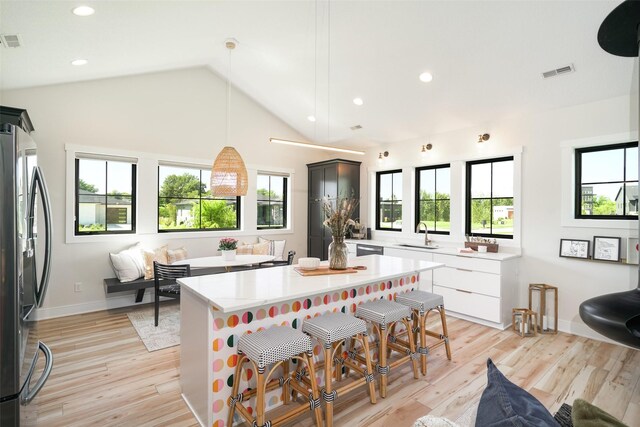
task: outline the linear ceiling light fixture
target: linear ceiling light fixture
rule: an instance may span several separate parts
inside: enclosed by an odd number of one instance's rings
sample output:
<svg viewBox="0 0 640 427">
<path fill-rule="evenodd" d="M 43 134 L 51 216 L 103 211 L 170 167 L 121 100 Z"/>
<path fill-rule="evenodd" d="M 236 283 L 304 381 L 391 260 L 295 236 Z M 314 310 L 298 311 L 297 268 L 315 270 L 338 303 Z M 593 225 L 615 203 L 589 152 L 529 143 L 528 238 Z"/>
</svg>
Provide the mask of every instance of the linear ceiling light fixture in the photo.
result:
<svg viewBox="0 0 640 427">
<path fill-rule="evenodd" d="M 234 147 L 229 146 L 230 122 L 230 118 L 231 114 L 230 109 L 230 95 L 231 51 L 238 45 L 238 41 L 231 38 L 225 41 L 225 45 L 229 52 L 229 64 L 227 80 L 227 106 L 226 145 L 221 151 L 216 158 L 212 167 L 211 176 L 211 194 L 214 196 L 246 196 L 248 188 L 248 175 L 246 167 L 242 158 Z"/>
<path fill-rule="evenodd" d="M 268 140 L 272 143 L 282 144 L 316 149 L 354 154 L 363 155 L 365 154 L 365 152 L 356 150 L 349 149 L 330 146 L 316 144 L 296 141 L 275 138 L 271 138 Z"/>
</svg>

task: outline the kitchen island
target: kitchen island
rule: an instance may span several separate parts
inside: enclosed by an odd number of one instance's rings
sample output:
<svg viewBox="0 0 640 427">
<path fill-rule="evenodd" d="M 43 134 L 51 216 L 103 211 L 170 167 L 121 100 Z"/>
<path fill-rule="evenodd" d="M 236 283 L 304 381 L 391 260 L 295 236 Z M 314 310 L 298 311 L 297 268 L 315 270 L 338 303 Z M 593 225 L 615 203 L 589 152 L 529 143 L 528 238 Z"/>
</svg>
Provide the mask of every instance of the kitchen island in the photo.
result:
<svg viewBox="0 0 640 427">
<path fill-rule="evenodd" d="M 374 255 L 353 259 L 350 265 L 360 265 L 367 268 L 350 274 L 314 276 L 302 277 L 292 266 L 269 268 L 179 279 L 182 286 L 181 301 L 181 384 L 183 397 L 202 426 L 225 427 L 228 408 L 226 401 L 230 394 L 237 357 L 236 347 L 238 340 L 244 333 L 258 331 L 274 325 L 284 325 L 300 329 L 304 319 L 333 311 L 354 313 L 356 306 L 364 302 L 382 298 L 392 299 L 394 295 L 417 289 L 420 273 L 440 267 L 440 263 L 386 256 Z M 281 404 L 281 391 L 277 389 L 267 394 L 266 403 L 268 410 Z M 245 369 L 240 390 L 255 386 L 252 369 Z M 313 350 L 316 356 L 322 352 L 317 344 Z"/>
</svg>

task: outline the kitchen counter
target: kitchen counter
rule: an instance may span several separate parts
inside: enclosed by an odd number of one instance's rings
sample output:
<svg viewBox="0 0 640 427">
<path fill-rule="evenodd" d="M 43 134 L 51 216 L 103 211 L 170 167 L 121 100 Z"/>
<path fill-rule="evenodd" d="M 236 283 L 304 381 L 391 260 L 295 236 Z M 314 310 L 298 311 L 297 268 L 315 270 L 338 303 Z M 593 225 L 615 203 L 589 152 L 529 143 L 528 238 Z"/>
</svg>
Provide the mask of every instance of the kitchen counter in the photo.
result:
<svg viewBox="0 0 640 427">
<path fill-rule="evenodd" d="M 236 345 L 241 335 L 278 325 L 300 329 L 305 318 L 335 311 L 354 313 L 357 306 L 364 302 L 380 299 L 393 299 L 395 295 L 415 290 L 420 282 L 420 274 L 442 267 L 442 263 L 388 256 L 374 255 L 359 258 L 350 265 L 361 265 L 367 268 L 350 274 L 314 276 L 302 276 L 290 266 L 268 268 L 178 279 L 182 287 L 181 300 L 181 362 L 180 381 L 183 398 L 202 426 L 225 426 L 228 409 L 226 402 L 230 394 L 237 357 Z M 280 405 L 281 389 L 268 392 L 265 400 L 268 410 Z M 240 385 L 240 389 L 255 388 L 255 376 L 247 373 Z M 282 375 L 280 367 L 274 377 Z"/>
<path fill-rule="evenodd" d="M 520 257 L 519 252 L 507 252 L 507 251 L 495 253 L 460 253 L 458 247 L 448 246 L 444 246 L 432 249 L 424 248 L 420 248 L 412 246 L 403 246 L 407 244 L 414 245 L 414 243 L 408 243 L 379 240 L 368 240 L 348 239 L 344 241 L 348 244 L 358 244 L 387 247 L 402 250 L 422 252 L 437 254 L 452 255 L 462 257 L 464 257 L 502 261 Z M 517 248 L 508 248 L 515 251 Z M 416 246 L 421 245 L 418 242 Z"/>
</svg>

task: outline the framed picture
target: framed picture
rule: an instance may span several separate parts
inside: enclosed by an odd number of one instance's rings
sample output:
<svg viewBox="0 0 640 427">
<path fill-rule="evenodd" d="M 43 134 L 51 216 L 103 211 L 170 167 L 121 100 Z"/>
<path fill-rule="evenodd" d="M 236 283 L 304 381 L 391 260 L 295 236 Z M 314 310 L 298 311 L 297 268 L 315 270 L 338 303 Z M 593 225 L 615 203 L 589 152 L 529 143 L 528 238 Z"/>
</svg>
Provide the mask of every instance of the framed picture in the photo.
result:
<svg viewBox="0 0 640 427">
<path fill-rule="evenodd" d="M 561 239 L 560 242 L 560 250 L 559 255 L 562 257 L 569 257 L 574 258 L 589 259 L 589 252 L 590 240 L 584 240 Z"/>
<path fill-rule="evenodd" d="M 640 257 L 639 254 L 639 238 L 627 238 L 627 253 L 626 262 L 629 264 L 639 264 Z"/>
<path fill-rule="evenodd" d="M 599 260 L 616 262 L 620 262 L 620 253 L 621 237 L 614 237 L 594 236 L 593 260 Z"/>
</svg>

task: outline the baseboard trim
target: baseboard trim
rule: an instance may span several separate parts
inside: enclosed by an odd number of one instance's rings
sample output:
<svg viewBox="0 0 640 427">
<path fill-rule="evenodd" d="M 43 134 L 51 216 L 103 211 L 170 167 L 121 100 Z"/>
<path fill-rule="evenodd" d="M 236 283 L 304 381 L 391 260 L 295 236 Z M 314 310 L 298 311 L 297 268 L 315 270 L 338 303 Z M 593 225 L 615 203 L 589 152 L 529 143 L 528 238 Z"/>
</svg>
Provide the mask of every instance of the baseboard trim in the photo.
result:
<svg viewBox="0 0 640 427">
<path fill-rule="evenodd" d="M 86 313 L 139 305 L 145 303 L 149 303 L 153 301 L 153 296 L 151 292 L 146 292 L 143 300 L 139 303 L 135 303 L 135 293 L 115 297 L 105 298 L 104 300 L 87 302 L 83 303 L 63 306 L 39 308 L 35 312 L 35 320 L 42 320 L 68 316 Z"/>
<path fill-rule="evenodd" d="M 587 338 L 603 342 L 624 346 L 624 344 L 618 342 L 607 338 L 593 330 L 585 324 L 580 322 L 573 322 L 561 319 L 558 319 L 558 329 L 563 332 L 578 336 Z"/>
</svg>

